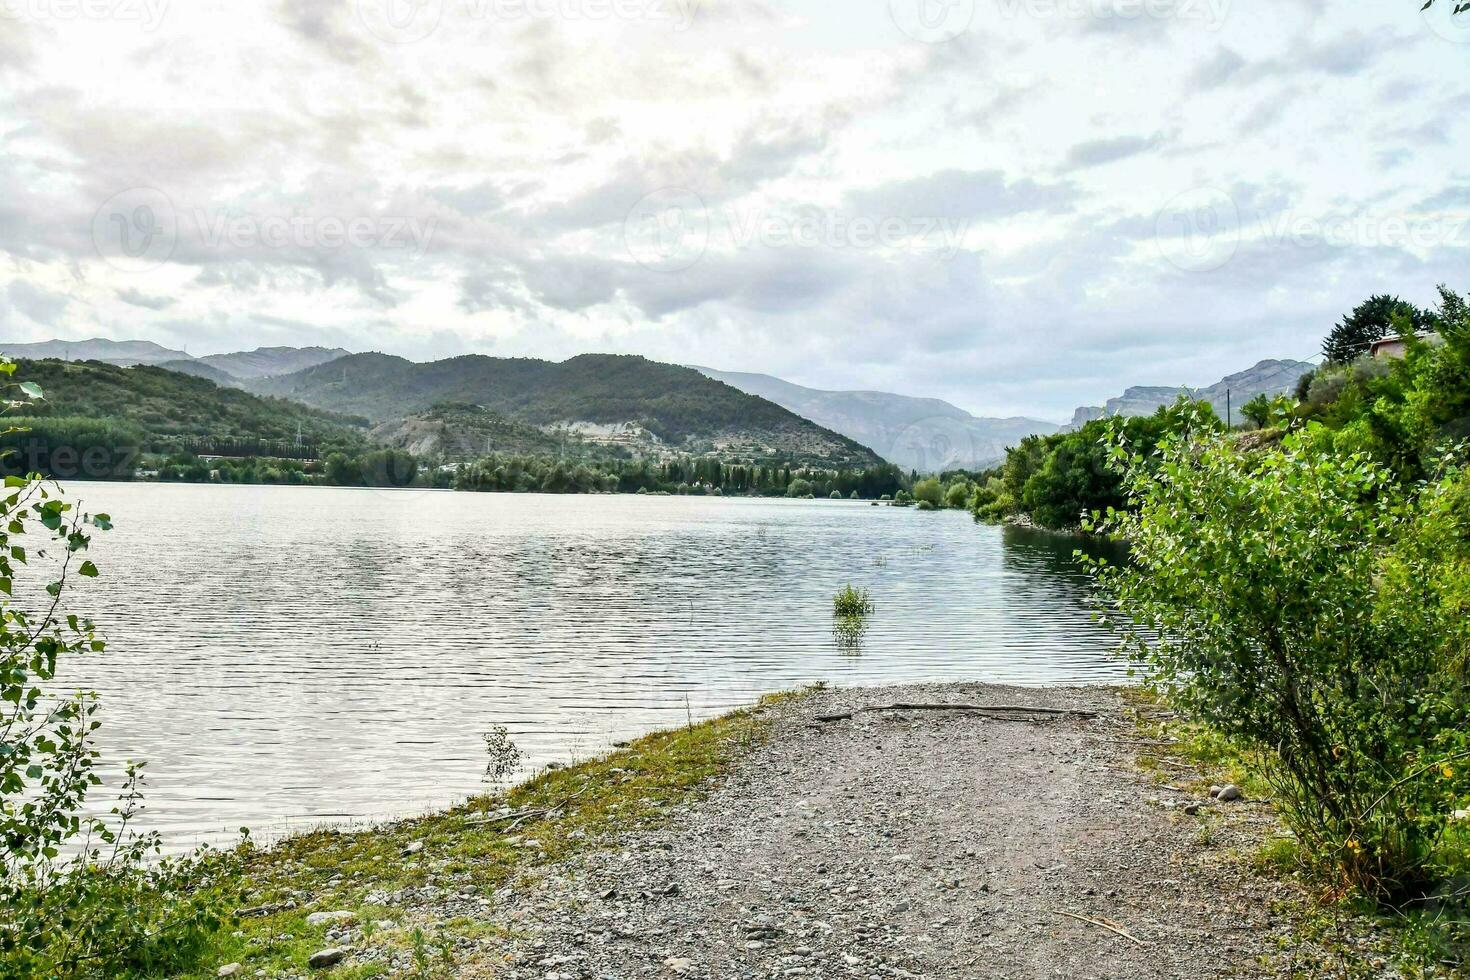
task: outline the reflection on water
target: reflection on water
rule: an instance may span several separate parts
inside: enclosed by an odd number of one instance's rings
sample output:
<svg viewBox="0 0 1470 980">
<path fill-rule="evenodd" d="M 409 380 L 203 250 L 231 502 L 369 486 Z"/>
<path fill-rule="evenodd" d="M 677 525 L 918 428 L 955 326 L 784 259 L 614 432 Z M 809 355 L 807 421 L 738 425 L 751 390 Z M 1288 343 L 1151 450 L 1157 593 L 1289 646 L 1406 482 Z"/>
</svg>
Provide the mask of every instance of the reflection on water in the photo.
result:
<svg viewBox="0 0 1470 980">
<path fill-rule="evenodd" d="M 861 654 L 863 641 L 866 635 L 868 627 L 867 615 L 838 615 L 834 616 L 832 630 L 833 638 L 839 652 L 852 656 Z"/>
<path fill-rule="evenodd" d="M 690 498 L 490 495 L 316 488 L 90 484 L 77 486 L 90 509 L 109 512 L 117 527 L 93 545 L 104 575 L 78 594 L 79 607 L 95 613 L 111 642 L 106 654 L 76 660 L 65 680 L 103 694 L 104 748 L 111 757 L 149 760 L 149 822 L 177 846 L 226 836 L 245 824 L 262 833 L 329 820 L 378 818 L 443 806 L 476 792 L 485 766 L 483 732 L 504 724 L 532 766 L 596 753 L 615 740 L 713 714 L 766 692 L 820 680 L 855 685 L 922 679 L 973 679 L 1028 684 L 1115 682 L 1126 672 L 1085 602 L 1086 580 L 1070 556 L 1077 539 L 976 525 L 967 516 L 845 502 Z M 832 641 L 831 596 L 847 582 L 870 589 L 877 604 L 854 651 Z"/>
</svg>

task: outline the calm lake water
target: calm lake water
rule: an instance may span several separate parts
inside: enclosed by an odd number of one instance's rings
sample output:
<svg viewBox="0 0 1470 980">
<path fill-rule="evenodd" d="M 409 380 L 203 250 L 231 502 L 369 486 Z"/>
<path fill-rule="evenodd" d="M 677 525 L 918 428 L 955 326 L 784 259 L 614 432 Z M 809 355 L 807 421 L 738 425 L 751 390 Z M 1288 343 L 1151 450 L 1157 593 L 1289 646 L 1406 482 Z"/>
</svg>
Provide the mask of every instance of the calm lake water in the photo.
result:
<svg viewBox="0 0 1470 980">
<path fill-rule="evenodd" d="M 362 821 L 443 807 L 482 789 L 484 730 L 504 724 L 534 765 L 592 755 L 618 739 L 712 715 L 768 692 L 820 680 L 843 686 L 951 678 L 1042 685 L 1118 681 L 1126 672 L 1084 602 L 1086 582 L 1070 558 L 1075 539 L 977 525 L 963 512 L 928 513 L 852 502 L 610 496 L 556 496 L 276 487 L 73 484 L 88 510 L 110 512 L 117 529 L 96 536 L 92 553 L 104 576 L 81 587 L 73 601 L 106 627 L 107 653 L 74 660 L 65 680 L 101 694 L 108 757 L 148 760 L 148 826 L 164 832 L 172 848 L 227 839 L 246 824 L 261 836 L 329 821 Z M 858 652 L 842 649 L 832 636 L 831 596 L 848 581 L 871 589 L 877 608 Z"/>
</svg>

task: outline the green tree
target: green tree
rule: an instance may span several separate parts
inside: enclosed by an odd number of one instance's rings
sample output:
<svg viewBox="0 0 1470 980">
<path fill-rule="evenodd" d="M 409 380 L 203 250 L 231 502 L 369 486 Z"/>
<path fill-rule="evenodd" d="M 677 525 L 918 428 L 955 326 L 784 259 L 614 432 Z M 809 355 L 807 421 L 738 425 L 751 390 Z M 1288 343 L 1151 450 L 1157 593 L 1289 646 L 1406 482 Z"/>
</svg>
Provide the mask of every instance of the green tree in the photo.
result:
<svg viewBox="0 0 1470 980">
<path fill-rule="evenodd" d="M 1116 605 L 1133 655 L 1178 708 L 1229 738 L 1262 761 L 1284 817 L 1319 867 L 1374 896 L 1397 898 L 1420 892 L 1435 879 L 1434 859 L 1449 818 L 1449 802 L 1469 786 L 1461 774 L 1470 730 L 1470 684 L 1465 655 L 1470 481 L 1455 470 L 1418 496 L 1402 488 L 1389 471 L 1363 454 L 1338 454 L 1318 429 L 1290 435 L 1277 447 L 1246 453 L 1222 435 L 1197 428 L 1168 435 L 1155 455 L 1133 450 L 1117 427 L 1109 444 L 1110 458 L 1124 469 L 1129 505 L 1093 527 L 1127 539 L 1133 560 L 1127 568 L 1096 565 L 1107 607 Z"/>
<path fill-rule="evenodd" d="M 943 487 L 937 478 L 926 478 L 915 483 L 912 490 L 912 496 L 914 500 L 922 504 L 927 504 L 934 509 L 942 506 L 944 499 Z"/>
<path fill-rule="evenodd" d="M 59 681 L 60 671 L 72 657 L 104 651 L 105 644 L 92 621 L 69 608 L 77 584 L 100 575 L 88 554 L 92 534 L 112 527 L 107 514 L 84 512 L 68 500 L 58 485 L 35 474 L 5 477 L 0 503 L 0 766 L 0 975 L 11 977 L 123 976 L 186 966 L 221 923 L 195 862 L 147 862 L 159 851 L 156 835 L 138 836 L 129 829 L 141 801 L 141 768 L 131 765 L 112 821 L 88 815 L 85 804 L 102 782 L 98 772 L 96 700 L 87 694 L 70 694 Z M 32 382 L 5 385 L 11 404 L 39 402 L 43 391 Z M 0 376 L 12 377 L 16 365 L 0 358 Z"/>
<path fill-rule="evenodd" d="M 1412 331 L 1423 330 L 1433 322 L 1429 314 L 1415 306 L 1394 296 L 1378 294 L 1363 302 L 1336 324 L 1324 341 L 1322 349 L 1325 358 L 1331 363 L 1345 363 L 1367 352 L 1375 341 L 1399 334 L 1399 328 L 1395 326 L 1395 318 L 1399 318 Z"/>
</svg>

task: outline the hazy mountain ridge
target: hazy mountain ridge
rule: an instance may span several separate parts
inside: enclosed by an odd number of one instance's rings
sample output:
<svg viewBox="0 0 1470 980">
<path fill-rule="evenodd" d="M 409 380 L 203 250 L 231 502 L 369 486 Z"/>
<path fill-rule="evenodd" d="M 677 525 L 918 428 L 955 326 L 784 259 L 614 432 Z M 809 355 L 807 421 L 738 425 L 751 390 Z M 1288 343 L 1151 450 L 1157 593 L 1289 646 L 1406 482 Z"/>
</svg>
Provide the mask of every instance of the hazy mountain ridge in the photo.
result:
<svg viewBox="0 0 1470 980">
<path fill-rule="evenodd" d="M 695 367 L 705 375 L 772 402 L 874 449 L 879 455 L 907 469 L 936 472 L 947 469 L 982 469 L 1003 460 L 1006 447 L 1031 434 L 1051 434 L 1061 429 L 1057 424 L 1025 417 L 979 418 L 952 404 L 939 399 L 865 390 L 826 390 L 810 388 L 767 375 Z"/>
<path fill-rule="evenodd" d="M 254 350 L 195 357 L 182 350 L 169 349 L 150 341 L 95 339 L 84 341 L 51 340 L 33 343 L 0 343 L 0 353 L 10 357 L 37 360 L 94 361 L 121 366 L 142 364 L 158 366 L 224 383 L 217 374 L 188 365 L 200 365 L 221 373 L 228 379 L 251 379 L 291 373 L 350 354 L 342 348 L 304 347 L 261 347 Z"/>
<path fill-rule="evenodd" d="M 1231 414 L 1239 420 L 1239 408 L 1259 394 L 1265 394 L 1269 397 L 1291 392 L 1300 376 L 1316 368 L 1311 363 L 1293 360 L 1265 359 L 1248 369 L 1228 376 L 1205 388 L 1193 389 L 1186 386 L 1136 386 L 1127 388 L 1122 396 L 1112 398 L 1103 406 L 1085 406 L 1077 408 L 1068 427 L 1074 429 L 1091 420 L 1114 415 L 1131 416 L 1150 415 L 1160 407 L 1172 404 L 1182 394 L 1208 402 L 1223 419 L 1227 413 L 1227 391 Z"/>
<path fill-rule="evenodd" d="M 222 371 L 233 377 L 244 380 L 289 374 L 346 356 L 351 352 L 341 348 L 326 348 L 315 346 L 301 348 L 277 346 L 258 348 L 252 351 L 208 355 L 198 358 L 197 361 Z"/>
<path fill-rule="evenodd" d="M 50 359 L 69 361 L 93 360 L 123 366 L 138 364 L 160 364 L 164 362 L 193 360 L 192 356 L 183 351 L 169 349 L 149 341 L 116 341 L 100 338 L 82 341 L 51 340 L 32 343 L 12 343 L 0 342 L 0 354 L 11 357 L 35 360 Z"/>
<path fill-rule="evenodd" d="M 774 403 L 708 377 L 694 370 L 630 355 L 586 354 L 560 362 L 468 355 L 422 364 L 382 353 L 354 354 L 285 376 L 248 382 L 252 390 L 388 422 L 422 413 L 443 402 L 477 406 L 544 430 L 572 429 L 591 442 L 602 441 L 640 451 L 711 451 L 739 458 L 782 458 L 811 465 L 868 466 L 880 461 L 870 449 Z"/>
</svg>

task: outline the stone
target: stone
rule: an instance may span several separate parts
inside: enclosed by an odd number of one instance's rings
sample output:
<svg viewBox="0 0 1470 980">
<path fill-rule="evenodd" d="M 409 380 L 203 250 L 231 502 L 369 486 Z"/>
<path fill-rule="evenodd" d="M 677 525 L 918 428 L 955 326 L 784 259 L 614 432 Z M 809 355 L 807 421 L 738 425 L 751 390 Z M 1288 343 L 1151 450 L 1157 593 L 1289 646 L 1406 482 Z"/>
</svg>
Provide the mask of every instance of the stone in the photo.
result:
<svg viewBox="0 0 1470 980">
<path fill-rule="evenodd" d="M 237 961 L 220 967 L 217 972 L 217 977 L 224 978 L 234 977 L 243 973 L 244 969 L 243 965 Z"/>
<path fill-rule="evenodd" d="M 1187 815 L 1193 816 L 1198 815 L 1201 811 L 1201 805 L 1198 803 L 1189 803 L 1183 807 L 1183 812 Z"/>
<path fill-rule="evenodd" d="M 414 841 L 407 845 L 402 852 L 403 856 L 411 856 L 419 853 L 423 851 L 425 844 L 421 841 Z"/>
<path fill-rule="evenodd" d="M 312 969 L 325 969 L 341 963 L 347 957 L 348 949 L 341 947 L 333 947 L 318 951 L 309 957 L 308 964 Z"/>
<path fill-rule="evenodd" d="M 337 911 L 325 911 L 315 912 L 308 915 L 306 921 L 308 925 L 313 927 L 350 921 L 356 917 L 355 913 L 347 910 L 339 910 Z"/>
<path fill-rule="evenodd" d="M 1222 787 L 1218 785 L 1211 785 L 1209 788 L 1209 794 L 1211 798 L 1217 797 L 1221 791 Z"/>
<path fill-rule="evenodd" d="M 692 968 L 692 960 L 687 957 L 669 957 L 663 961 L 663 965 L 668 968 L 671 972 L 678 974 L 683 974 L 689 972 Z"/>
<path fill-rule="evenodd" d="M 1233 784 L 1227 784 L 1221 788 L 1216 798 L 1222 802 L 1228 802 L 1241 799 L 1243 795 L 1240 789 Z"/>
</svg>

